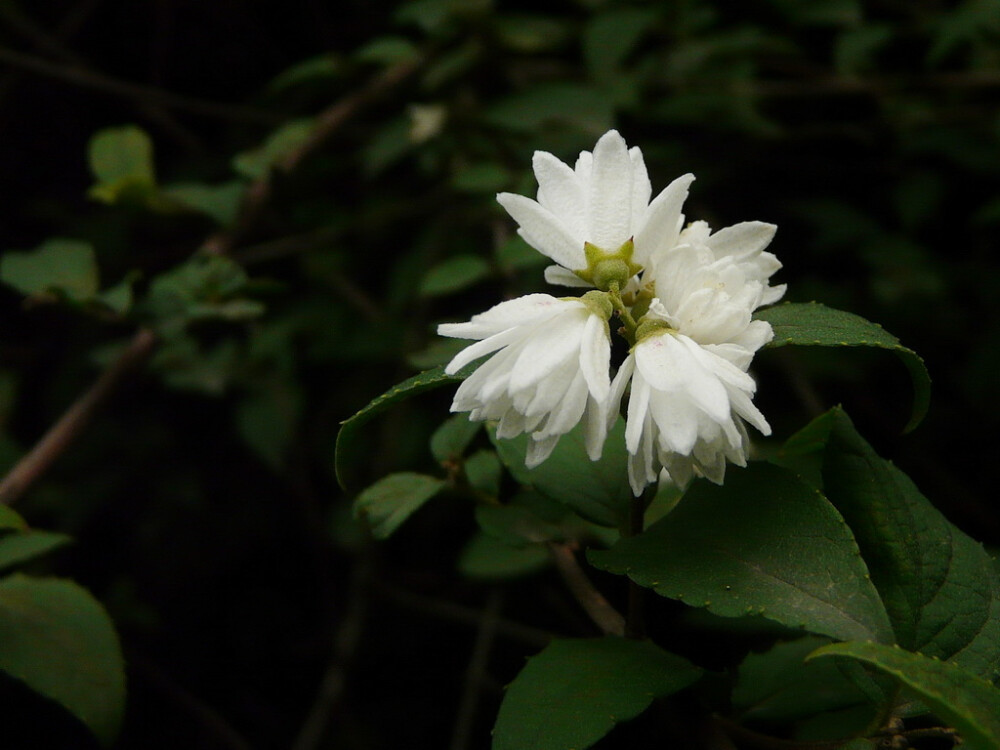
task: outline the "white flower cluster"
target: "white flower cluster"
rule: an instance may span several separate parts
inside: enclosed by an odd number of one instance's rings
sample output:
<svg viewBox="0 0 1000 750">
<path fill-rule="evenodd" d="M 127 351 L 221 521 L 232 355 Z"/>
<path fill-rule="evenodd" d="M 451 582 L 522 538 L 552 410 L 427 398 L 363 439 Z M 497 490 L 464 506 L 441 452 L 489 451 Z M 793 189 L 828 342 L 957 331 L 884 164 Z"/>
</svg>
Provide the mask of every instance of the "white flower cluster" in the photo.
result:
<svg viewBox="0 0 1000 750">
<path fill-rule="evenodd" d="M 530 245 L 556 263 L 545 270 L 545 280 L 556 285 L 592 288 L 577 299 L 533 294 L 501 303 L 465 323 L 440 325 L 440 335 L 477 340 L 451 360 L 445 371 L 451 374 L 484 355 L 491 355 L 457 390 L 451 411 L 469 412 L 471 420 L 495 420 L 500 438 L 528 434 L 527 466 L 535 466 L 547 458 L 560 438 L 583 420 L 588 454 L 596 461 L 629 387 L 625 434 L 631 487 L 637 496 L 663 473 L 681 486 L 697 475 L 721 483 L 727 460 L 745 466 L 749 442 L 745 422 L 769 435 L 770 427 L 752 401 L 756 386 L 747 371 L 755 352 L 773 337 L 769 323 L 751 320 L 755 308 L 779 300 L 785 286 L 769 286 L 770 276 L 782 266 L 766 249 L 777 227 L 761 222 L 744 222 L 713 233 L 703 221 L 684 226 L 683 206 L 693 175 L 678 177 L 654 199 L 642 154 L 613 130 L 601 137 L 592 152 L 582 152 L 573 169 L 547 152 L 536 152 L 532 163 L 539 186 L 536 200 L 504 192 L 497 199 L 519 225 L 518 232 Z M 611 316 L 618 317 L 631 350 L 611 379 Z"/>
</svg>

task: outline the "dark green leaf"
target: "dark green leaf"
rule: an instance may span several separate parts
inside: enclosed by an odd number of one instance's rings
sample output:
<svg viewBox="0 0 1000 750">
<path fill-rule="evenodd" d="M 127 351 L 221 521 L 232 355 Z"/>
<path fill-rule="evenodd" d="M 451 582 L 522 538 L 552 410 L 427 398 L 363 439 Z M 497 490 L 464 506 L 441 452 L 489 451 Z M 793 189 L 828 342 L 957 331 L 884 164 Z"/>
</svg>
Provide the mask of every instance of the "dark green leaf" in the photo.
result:
<svg viewBox="0 0 1000 750">
<path fill-rule="evenodd" d="M 324 54 L 302 61 L 288 68 L 273 78 L 267 85 L 267 90 L 276 92 L 292 87 L 306 81 L 325 78 L 332 78 L 340 72 L 341 68 L 337 61 L 330 54 Z"/>
<path fill-rule="evenodd" d="M 276 130 L 258 147 L 236 155 L 232 163 L 233 169 L 242 176 L 252 179 L 263 177 L 278 163 L 306 141 L 315 130 L 315 118 L 302 118 L 289 121 Z"/>
<path fill-rule="evenodd" d="M 554 640 L 540 653 L 532 658 L 507 689 L 494 730 L 492 750 L 570 750 L 589 747 L 606 735 L 616 724 L 637 717 L 656 699 L 679 691 L 700 678 L 701 670 L 679 657 L 664 651 L 651 642 L 624 639 L 611 636 L 600 639 Z"/>
<path fill-rule="evenodd" d="M 608 82 L 615 78 L 618 68 L 646 30 L 650 27 L 659 14 L 659 9 L 627 7 L 613 9 L 596 14 L 587 22 L 582 39 L 584 56 L 590 76 L 598 82 Z"/>
<path fill-rule="evenodd" d="M 499 495 L 502 467 L 496 453 L 491 450 L 480 450 L 468 457 L 463 465 L 466 477 L 471 487 L 491 497 L 495 498 Z"/>
<path fill-rule="evenodd" d="M 355 516 L 366 520 L 370 525 L 374 536 L 379 539 L 386 539 L 408 518 L 425 503 L 446 486 L 446 481 L 431 476 L 410 472 L 401 472 L 386 476 L 360 493 L 354 503 Z"/>
<path fill-rule="evenodd" d="M 745 470 L 731 469 L 723 487 L 698 481 L 671 513 L 638 536 L 622 540 L 609 551 L 589 551 L 588 558 L 596 567 L 623 575 L 666 596 L 729 618 L 756 613 L 780 623 L 839 639 L 867 638 L 892 643 L 892 628 L 853 538 L 839 513 L 823 496 L 784 469 L 758 463 Z"/>
<path fill-rule="evenodd" d="M 909 431 L 916 427 L 927 412 L 930 396 L 930 378 L 922 359 L 913 351 L 901 345 L 899 341 L 880 326 L 853 314 L 829 308 L 814 302 L 804 304 L 788 303 L 765 309 L 756 314 L 756 318 L 770 322 L 774 330 L 774 340 L 767 346 L 774 347 L 789 345 L 843 347 L 865 346 L 886 349 L 894 352 L 900 357 L 910 373 L 914 388 L 914 403 L 911 418 L 905 429 Z"/>
<path fill-rule="evenodd" d="M 340 487 L 347 488 L 345 480 L 348 461 L 349 445 L 353 443 L 360 428 L 372 418 L 396 403 L 419 393 L 462 380 L 475 369 L 475 363 L 453 375 L 446 375 L 442 366 L 418 374 L 400 383 L 374 399 L 365 407 L 343 422 L 337 437 L 335 451 L 335 470 Z"/>
<path fill-rule="evenodd" d="M 804 657 L 829 641 L 820 637 L 807 636 L 794 641 L 778 644 L 765 653 L 748 655 L 739 668 L 732 696 L 733 705 L 744 719 L 754 719 L 766 721 L 787 721 L 867 703 L 867 697 L 839 668 L 835 661 L 806 663 Z"/>
<path fill-rule="evenodd" d="M 469 255 L 460 255 L 452 258 L 430 269 L 420 282 L 419 293 L 423 296 L 435 296 L 462 290 L 488 277 L 490 272 L 489 264 L 482 257 Z"/>
<path fill-rule="evenodd" d="M 93 247 L 88 243 L 71 239 L 51 238 L 34 250 L 25 252 L 7 251 L 0 260 L 0 279 L 26 295 L 35 295 L 53 292 L 63 294 L 72 301 L 83 302 L 91 299 L 98 293 L 99 277 Z"/>
<path fill-rule="evenodd" d="M 482 533 L 476 533 L 464 547 L 457 564 L 460 573 L 469 578 L 487 581 L 495 581 L 508 580 L 534 574 L 548 566 L 550 562 L 549 553 L 544 545 L 536 544 L 518 547 L 506 544 L 492 536 Z"/>
<path fill-rule="evenodd" d="M 31 530 L 18 533 L 5 534 L 0 539 L 0 570 L 5 570 L 23 564 L 48 553 L 71 542 L 71 537 L 64 534 L 37 530 Z"/>
<path fill-rule="evenodd" d="M 164 189 L 164 194 L 181 205 L 208 216 L 221 226 L 231 225 L 236 219 L 246 187 L 242 181 L 232 181 L 216 185 L 210 185 L 198 183 L 175 184 Z"/>
<path fill-rule="evenodd" d="M 969 750 L 1000 750 L 1000 690 L 977 676 L 955 665 L 901 649 L 877 644 L 856 642 L 833 644 L 818 649 L 809 658 L 836 656 L 850 657 L 871 665 L 895 677 L 917 693 L 935 714 L 959 731 L 964 741 L 963 747 Z"/>
<path fill-rule="evenodd" d="M 496 256 L 498 264 L 505 269 L 516 270 L 538 267 L 550 263 L 549 259 L 530 246 L 519 235 L 515 235 L 496 249 Z"/>
<path fill-rule="evenodd" d="M 478 524 L 485 533 L 510 546 L 520 547 L 541 542 L 565 539 L 565 533 L 558 523 L 568 514 L 564 507 L 536 493 L 522 492 L 515 496 L 510 503 L 499 505 L 478 505 L 474 513 Z M 557 513 L 553 514 L 551 505 L 555 506 Z"/>
<path fill-rule="evenodd" d="M 825 493 L 850 525 L 892 622 L 897 642 L 904 648 L 930 656 L 949 659 L 991 681 L 1000 676 L 1000 579 L 983 547 L 953 526 L 936 510 L 900 469 L 880 458 L 857 432 L 845 412 L 835 408 L 805 429 L 814 435 L 828 434 L 823 466 Z"/>
<path fill-rule="evenodd" d="M 485 119 L 488 124 L 516 132 L 532 132 L 554 122 L 588 132 L 603 133 L 612 125 L 614 113 L 614 103 L 604 92 L 596 88 L 572 83 L 553 83 L 533 86 L 506 98 L 495 104 L 486 111 Z"/>
<path fill-rule="evenodd" d="M 384 36 L 373 39 L 354 53 L 355 59 L 360 62 L 374 63 L 389 65 L 416 57 L 420 52 L 413 43 L 404 37 L 394 36 Z"/>
<path fill-rule="evenodd" d="M 460 413 L 452 416 L 438 427 L 432 435 L 430 441 L 430 450 L 435 459 L 440 462 L 453 461 L 460 457 L 482 427 L 482 423 L 469 421 L 467 413 Z"/>
<path fill-rule="evenodd" d="M 601 525 L 620 528 L 627 517 L 632 495 L 627 472 L 627 454 L 624 437 L 624 420 L 618 419 L 607 438 L 601 459 L 595 462 L 590 460 L 586 452 L 582 423 L 561 438 L 549 458 L 533 469 L 527 469 L 524 463 L 528 439 L 525 434 L 512 439 L 496 439 L 494 431 L 490 433 L 501 459 L 515 479 L 564 504 L 585 518 Z"/>
<path fill-rule="evenodd" d="M 132 201 L 143 202 L 157 193 L 152 141 L 143 130 L 133 125 L 102 129 L 89 142 L 89 164 L 97 183 L 88 192 L 91 197 L 109 204 Z"/>
<path fill-rule="evenodd" d="M 28 531 L 28 526 L 25 521 L 17 512 L 5 505 L 0 505 L 0 531 L 14 530 L 17 531 Z"/>
<path fill-rule="evenodd" d="M 86 725 L 104 745 L 110 745 L 118 731 L 125 704 L 125 681 L 123 659 L 112 623 L 101 605 L 86 591 L 71 581 L 56 579 L 37 579 L 15 574 L 0 581 L 0 670 L 21 681 L 34 691 L 60 704 Z"/>
</svg>

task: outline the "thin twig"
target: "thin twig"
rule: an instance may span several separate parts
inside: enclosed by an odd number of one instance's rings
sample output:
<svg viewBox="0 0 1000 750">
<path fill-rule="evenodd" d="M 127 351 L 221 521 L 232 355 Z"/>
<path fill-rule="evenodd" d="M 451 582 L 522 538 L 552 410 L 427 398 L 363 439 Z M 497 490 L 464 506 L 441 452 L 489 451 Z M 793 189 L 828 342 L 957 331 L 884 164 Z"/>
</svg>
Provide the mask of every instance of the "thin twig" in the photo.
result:
<svg viewBox="0 0 1000 750">
<path fill-rule="evenodd" d="M 248 188 L 236 224 L 233 228 L 210 237 L 202 246 L 202 251 L 214 254 L 228 254 L 255 227 L 260 216 L 262 207 L 270 200 L 273 188 L 273 173 L 289 173 L 298 167 L 303 160 L 330 139 L 344 124 L 393 88 L 414 74 L 425 63 L 425 58 L 420 55 L 393 65 L 374 77 L 362 88 L 353 94 L 333 104 L 318 115 L 316 125 L 310 136 L 280 160 L 272 170 L 252 182 Z"/>
<path fill-rule="evenodd" d="M 144 362 L 151 353 L 156 343 L 156 335 L 148 329 L 140 329 L 120 356 L 62 416 L 0 482 L 0 503 L 9 505 L 15 502 L 47 469 L 50 465 L 80 434 L 103 404 L 128 374 Z"/>
<path fill-rule="evenodd" d="M 377 592 L 388 601 L 399 606 L 405 607 L 437 618 L 469 625 L 478 625 L 482 614 L 476 609 L 453 602 L 429 597 L 381 582 L 377 582 Z M 495 632 L 499 635 L 539 648 L 548 644 L 554 636 L 552 633 L 498 617 L 494 624 Z"/>
<path fill-rule="evenodd" d="M 0 483 L 0 503 L 10 504 L 16 501 L 84 429 L 100 406 L 117 387 L 126 373 L 148 358 L 156 343 L 156 336 L 148 329 L 139 329 L 120 359 L 101 375 L 95 383 L 74 402 L 60 419 L 14 467 Z M 320 117 L 320 124 L 311 138 L 285 159 L 282 169 L 291 170 L 349 119 L 393 85 L 399 83 L 418 69 L 420 60 L 406 62 L 388 69 L 359 92 L 331 106 Z M 266 174 L 251 185 L 241 211 L 241 219 L 234 228 L 212 235 L 201 245 L 198 251 L 225 254 L 255 222 L 271 195 L 271 176 Z M 80 73 L 68 68 L 56 66 L 0 48 L 0 60 L 16 60 L 26 63 L 25 67 L 37 66 L 61 76 Z M 97 77 L 122 91 L 145 96 L 151 90 Z M 233 113 L 229 107 L 207 103 L 212 106 Z M 93 82 L 93 76 L 84 75 Z"/>
<path fill-rule="evenodd" d="M 213 736 L 216 741 L 213 746 L 225 747 L 231 750 L 250 750 L 252 746 L 214 709 L 197 696 L 178 683 L 157 664 L 134 650 L 128 650 L 128 661 L 130 668 L 134 671 L 154 689 L 192 717 Z"/>
<path fill-rule="evenodd" d="M 559 572 L 573 596 L 600 630 L 606 634 L 623 636 L 626 630 L 625 619 L 605 598 L 593 585 L 580 566 L 574 554 L 574 546 L 566 543 L 549 542 L 548 548 Z"/>
<path fill-rule="evenodd" d="M 158 88 L 119 80 L 77 66 L 54 63 L 0 46 L 0 61 L 14 67 L 113 95 L 150 102 L 204 116 L 243 122 L 256 122 L 273 125 L 280 123 L 285 119 L 284 115 L 244 106 L 225 104 L 177 94 Z"/>
<path fill-rule="evenodd" d="M 347 672 L 360 642 L 369 607 L 368 595 L 370 586 L 372 562 L 369 555 L 364 555 L 355 565 L 352 573 L 346 609 L 336 633 L 331 660 L 325 672 L 315 699 L 293 745 L 293 750 L 312 750 L 320 746 L 327 729 L 331 716 L 344 693 Z"/>
<path fill-rule="evenodd" d="M 628 600 L 625 633 L 628 638 L 639 639 L 645 637 L 645 589 L 629 577 L 628 582 Z M 630 503 L 629 532 L 630 538 L 643 532 L 647 504 L 645 496 L 633 497 Z"/>
<path fill-rule="evenodd" d="M 450 750 L 465 750 L 469 747 L 479 702 L 480 692 L 497 632 L 497 625 L 503 597 L 501 589 L 492 589 L 480 618 L 480 622 L 472 652 L 464 677 L 462 694 L 451 739 Z"/>
</svg>

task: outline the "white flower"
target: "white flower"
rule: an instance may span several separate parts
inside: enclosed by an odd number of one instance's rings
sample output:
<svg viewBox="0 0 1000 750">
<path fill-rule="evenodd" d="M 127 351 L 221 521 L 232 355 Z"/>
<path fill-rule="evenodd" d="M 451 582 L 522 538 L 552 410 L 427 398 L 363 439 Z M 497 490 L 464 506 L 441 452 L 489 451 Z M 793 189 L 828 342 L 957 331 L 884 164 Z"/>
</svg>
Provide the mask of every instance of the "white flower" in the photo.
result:
<svg viewBox="0 0 1000 750">
<path fill-rule="evenodd" d="M 612 309 L 604 294 L 595 291 L 579 299 L 559 299 L 543 294 L 533 294 L 501 303 L 465 323 L 439 325 L 439 335 L 480 340 L 461 351 L 445 368 L 450 375 L 478 358 L 493 353 L 458 388 L 451 407 L 452 412 L 468 412 L 471 420 L 498 420 L 497 437 L 508 438 L 527 432 L 529 439 L 526 464 L 530 469 L 547 459 L 560 437 L 584 420 L 587 452 L 593 461 L 600 457 L 606 433 L 607 400 L 610 392 L 610 341 L 607 321 Z"/>
<path fill-rule="evenodd" d="M 650 203 L 651 186 L 641 151 L 636 147 L 629 149 L 617 131 L 611 130 L 599 139 L 593 152 L 582 151 L 573 169 L 548 152 L 536 151 L 533 158 L 534 172 L 539 186 L 536 200 L 510 193 L 500 193 L 496 199 L 518 223 L 520 235 L 534 248 L 559 264 L 546 269 L 545 277 L 550 283 L 581 287 L 594 286 L 593 279 L 582 278 L 579 273 L 593 272 L 594 258 L 588 257 L 586 245 L 592 245 L 599 257 L 615 257 L 631 241 L 635 247 L 625 252 L 626 260 L 640 267 L 645 265 L 654 247 L 674 246 L 683 221 L 681 209 L 694 175 L 678 177 Z M 638 270 L 630 267 L 629 277 Z"/>
<path fill-rule="evenodd" d="M 673 481 L 683 486 L 698 474 L 721 484 L 727 459 L 741 466 L 746 464 L 748 441 L 744 420 L 766 435 L 771 434 L 768 423 L 751 401 L 757 386 L 747 372 L 754 353 L 774 336 L 769 323 L 751 320 L 752 311 L 761 303 L 765 287 L 759 279 L 747 277 L 745 270 L 732 253 L 717 258 L 704 244 L 676 246 L 657 263 L 655 288 L 658 298 L 654 299 L 637 332 L 637 342 L 614 378 L 608 416 L 613 420 L 627 383 L 631 380 L 626 429 L 630 482 L 636 496 L 665 469 Z"/>
</svg>

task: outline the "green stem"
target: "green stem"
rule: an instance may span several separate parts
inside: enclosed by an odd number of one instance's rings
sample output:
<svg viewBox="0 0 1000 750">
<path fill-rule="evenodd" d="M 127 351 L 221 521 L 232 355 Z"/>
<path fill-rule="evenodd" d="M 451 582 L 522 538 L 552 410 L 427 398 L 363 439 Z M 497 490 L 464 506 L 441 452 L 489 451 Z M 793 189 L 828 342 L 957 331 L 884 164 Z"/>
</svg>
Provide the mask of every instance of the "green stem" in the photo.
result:
<svg viewBox="0 0 1000 750">
<path fill-rule="evenodd" d="M 625 305 L 617 285 L 613 285 L 609 292 L 611 302 L 614 309 L 623 323 L 625 328 L 627 338 L 630 344 L 634 344 L 637 324 L 627 307 Z"/>
</svg>

